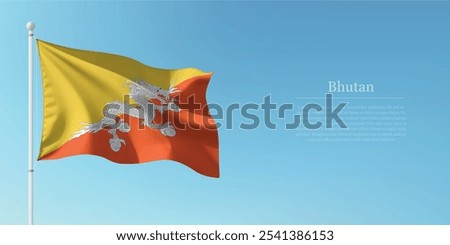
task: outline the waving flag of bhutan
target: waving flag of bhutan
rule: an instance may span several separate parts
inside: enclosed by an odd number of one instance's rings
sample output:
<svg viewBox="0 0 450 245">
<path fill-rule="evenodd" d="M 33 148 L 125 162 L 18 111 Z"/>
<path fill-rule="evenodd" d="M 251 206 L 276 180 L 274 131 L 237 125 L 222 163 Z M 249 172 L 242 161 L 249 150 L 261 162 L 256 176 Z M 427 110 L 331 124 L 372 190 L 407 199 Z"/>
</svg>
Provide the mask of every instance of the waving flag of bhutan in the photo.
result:
<svg viewBox="0 0 450 245">
<path fill-rule="evenodd" d="M 208 84 L 212 74 L 191 68 L 169 70 L 150 67 L 126 57 L 105 53 L 73 49 L 38 40 L 43 86 L 43 127 L 39 160 L 56 159 L 74 155 L 89 154 L 100 156 L 114 162 L 127 164 L 142 163 L 159 160 L 173 160 L 181 163 L 206 176 L 219 177 L 218 136 L 216 124 L 210 115 L 205 96 Z"/>
</svg>

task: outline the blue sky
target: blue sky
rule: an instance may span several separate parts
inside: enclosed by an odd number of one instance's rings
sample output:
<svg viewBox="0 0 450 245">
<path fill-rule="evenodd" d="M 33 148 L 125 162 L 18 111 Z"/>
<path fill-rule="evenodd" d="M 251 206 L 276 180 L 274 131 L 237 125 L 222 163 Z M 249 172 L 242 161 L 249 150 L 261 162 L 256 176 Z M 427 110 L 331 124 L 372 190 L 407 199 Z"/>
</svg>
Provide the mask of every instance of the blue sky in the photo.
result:
<svg viewBox="0 0 450 245">
<path fill-rule="evenodd" d="M 446 102 L 450 89 L 450 14 L 450 3 L 446 2 L 141 2 L 47 2 L 0 2 L 0 28 L 3 36 L 0 40 L 0 71 L 3 86 L 0 106 L 2 110 L 0 150 L 0 224 L 25 224 L 27 220 L 27 36 L 25 25 L 30 19 L 36 23 L 36 38 L 71 47 L 119 54 L 134 58 L 148 65 L 165 68 L 193 67 L 215 72 L 207 93 L 208 100 L 226 107 L 232 103 L 262 103 L 265 96 L 271 95 L 274 103 L 293 103 L 299 112 L 305 103 L 297 97 L 324 97 L 329 80 L 373 83 L 377 89 L 371 96 L 400 96 L 407 112 L 407 135 L 392 142 L 335 142 L 311 143 L 298 135 L 306 129 L 291 130 L 259 128 L 252 131 L 219 129 L 220 145 L 221 179 L 215 179 L 202 176 L 176 162 L 162 161 L 132 166 L 114 164 L 95 156 L 81 156 L 35 163 L 35 224 L 450 224 L 450 157 L 448 149 L 450 134 L 448 127 L 450 112 Z M 39 147 L 42 112 L 41 79 L 38 71 L 35 82 L 35 156 Z M 350 101 L 350 105 L 372 105 L 375 101 L 363 100 Z M 236 126 L 247 120 L 235 113 L 233 121 Z M 279 126 L 285 121 L 273 119 Z M 375 103 L 388 104 L 393 101 L 383 101 Z"/>
</svg>

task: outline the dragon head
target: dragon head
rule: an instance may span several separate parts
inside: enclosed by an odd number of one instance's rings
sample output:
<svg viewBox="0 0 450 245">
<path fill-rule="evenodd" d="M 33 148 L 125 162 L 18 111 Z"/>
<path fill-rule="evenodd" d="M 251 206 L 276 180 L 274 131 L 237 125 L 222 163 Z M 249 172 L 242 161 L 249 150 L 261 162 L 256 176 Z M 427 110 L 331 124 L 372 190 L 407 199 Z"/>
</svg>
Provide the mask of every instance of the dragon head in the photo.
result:
<svg viewBox="0 0 450 245">
<path fill-rule="evenodd" d="M 164 103 L 167 103 L 171 101 L 170 94 L 175 93 L 180 91 L 176 88 L 171 86 L 169 89 L 162 89 L 162 88 L 141 80 L 135 81 L 128 80 L 127 85 L 130 89 L 130 94 L 132 97 L 137 96 L 144 96 L 146 100 L 158 99 L 160 101 Z"/>
</svg>

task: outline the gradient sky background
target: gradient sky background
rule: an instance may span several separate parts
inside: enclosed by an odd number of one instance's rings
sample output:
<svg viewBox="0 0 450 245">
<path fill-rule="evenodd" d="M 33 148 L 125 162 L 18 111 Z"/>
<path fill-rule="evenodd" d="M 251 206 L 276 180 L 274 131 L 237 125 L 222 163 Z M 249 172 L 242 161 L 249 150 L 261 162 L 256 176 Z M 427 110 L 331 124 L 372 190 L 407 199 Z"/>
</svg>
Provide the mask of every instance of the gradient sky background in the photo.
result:
<svg viewBox="0 0 450 245">
<path fill-rule="evenodd" d="M 390 143 L 307 143 L 295 131 L 271 130 L 261 127 L 252 131 L 220 129 L 221 179 L 203 177 L 178 162 L 163 161 L 131 166 L 114 164 L 95 156 L 79 156 L 56 161 L 38 162 L 35 167 L 35 224 L 450 224 L 450 110 L 447 102 L 450 92 L 450 2 L 145 2 L 47 2 L 0 2 L 0 63 L 1 87 L 0 106 L 2 111 L 0 146 L 0 224 L 27 224 L 27 32 L 25 25 L 30 19 L 36 23 L 35 37 L 69 47 L 114 53 L 131 57 L 149 65 L 165 68 L 193 67 L 215 72 L 207 93 L 208 100 L 225 106 L 231 103 L 262 102 L 265 95 L 271 94 L 275 103 L 294 103 L 299 111 L 304 102 L 296 98 L 303 96 L 323 96 L 327 89 L 327 80 L 356 81 L 376 84 L 376 96 L 404 96 L 408 115 L 407 136 Z M 35 156 L 39 146 L 42 115 L 41 79 L 38 72 L 35 83 Z M 246 121 L 235 113 L 234 125 Z"/>
</svg>

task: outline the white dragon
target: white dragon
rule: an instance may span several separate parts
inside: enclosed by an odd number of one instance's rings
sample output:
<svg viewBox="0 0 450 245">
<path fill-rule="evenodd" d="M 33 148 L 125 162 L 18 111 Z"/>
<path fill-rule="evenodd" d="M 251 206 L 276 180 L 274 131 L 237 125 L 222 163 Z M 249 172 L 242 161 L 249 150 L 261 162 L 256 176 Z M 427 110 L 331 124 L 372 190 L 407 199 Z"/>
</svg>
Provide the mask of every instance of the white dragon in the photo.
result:
<svg viewBox="0 0 450 245">
<path fill-rule="evenodd" d="M 116 117 L 119 115 L 126 114 L 139 119 L 143 119 L 142 124 L 143 125 L 153 129 L 159 130 L 163 136 L 174 137 L 176 133 L 175 128 L 168 122 L 160 124 L 153 123 L 157 110 L 161 113 L 169 110 L 177 112 L 181 109 L 175 104 L 175 100 L 169 96 L 180 91 L 176 88 L 172 87 L 166 90 L 141 80 L 135 81 L 128 80 L 125 84 L 130 88 L 129 96 L 138 104 L 134 105 L 124 102 L 124 103 L 116 101 L 107 103 L 104 108 L 104 116 L 99 122 L 93 123 L 82 123 L 86 125 L 74 134 L 71 139 L 76 138 L 87 133 L 96 133 L 101 130 L 107 128 L 112 137 L 109 141 L 110 147 L 113 151 L 118 152 L 123 144 L 126 144 L 125 140 L 118 137 L 117 130 L 126 133 L 130 131 L 130 125 L 122 119 L 116 121 Z M 152 103 L 151 100 L 156 100 L 160 102 L 159 104 Z"/>
</svg>

